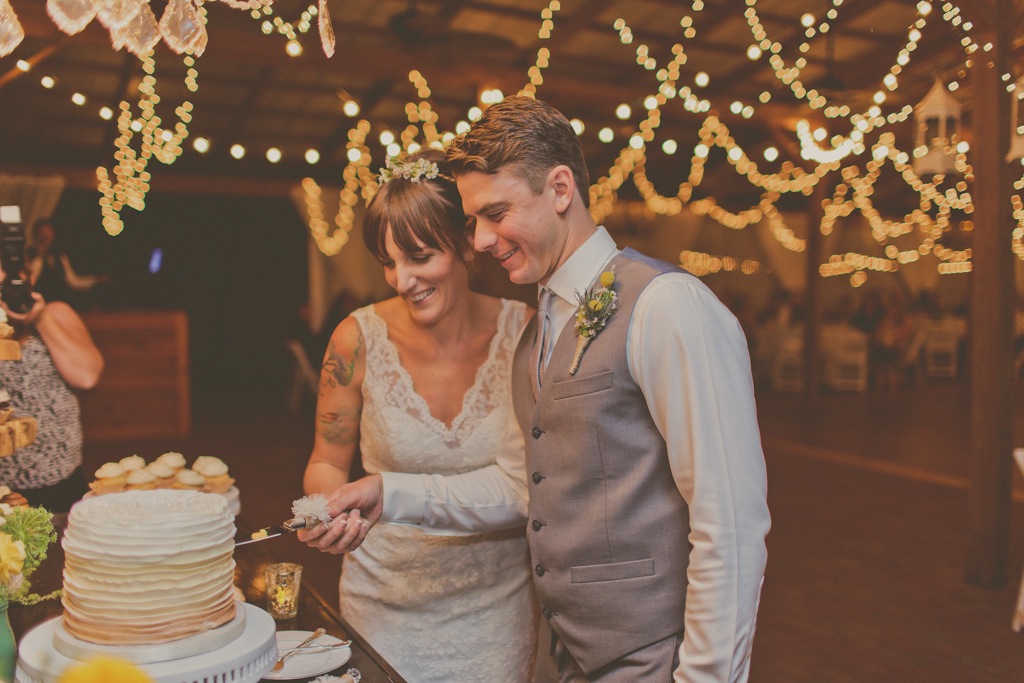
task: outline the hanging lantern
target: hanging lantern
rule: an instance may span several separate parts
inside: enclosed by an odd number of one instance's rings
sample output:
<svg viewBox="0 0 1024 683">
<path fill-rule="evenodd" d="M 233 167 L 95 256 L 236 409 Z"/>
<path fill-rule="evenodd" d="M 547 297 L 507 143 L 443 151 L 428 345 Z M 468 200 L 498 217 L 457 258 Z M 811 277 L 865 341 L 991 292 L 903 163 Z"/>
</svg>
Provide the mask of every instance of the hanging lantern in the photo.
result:
<svg viewBox="0 0 1024 683">
<path fill-rule="evenodd" d="M 1020 76 L 1016 82 L 1011 101 L 1011 114 L 1010 121 L 1011 127 L 1009 139 L 1009 151 L 1006 158 L 1007 163 L 1020 159 L 1024 159 L 1024 76 Z"/>
<path fill-rule="evenodd" d="M 962 105 L 953 97 L 937 78 L 933 86 L 915 109 L 916 134 L 913 165 L 915 173 L 920 176 L 936 174 L 947 174 L 954 171 L 955 143 L 959 137 Z"/>
</svg>

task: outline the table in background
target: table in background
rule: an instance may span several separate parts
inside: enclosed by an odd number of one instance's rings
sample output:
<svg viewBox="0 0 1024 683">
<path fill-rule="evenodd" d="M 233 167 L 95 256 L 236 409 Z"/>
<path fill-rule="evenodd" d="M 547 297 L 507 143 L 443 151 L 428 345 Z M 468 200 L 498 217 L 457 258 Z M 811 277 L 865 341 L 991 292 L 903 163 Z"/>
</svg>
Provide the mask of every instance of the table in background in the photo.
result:
<svg viewBox="0 0 1024 683">
<path fill-rule="evenodd" d="M 323 626 L 328 634 L 341 639 L 352 639 L 352 657 L 338 669 L 326 673 L 332 675 L 341 675 L 351 667 L 361 671 L 363 683 L 405 683 L 404 679 L 355 631 L 340 616 L 319 594 L 313 586 L 303 585 L 300 592 L 298 615 L 295 619 L 276 622 L 278 631 L 303 630 L 311 631 Z M 263 569 L 269 564 L 287 560 L 273 555 L 273 542 L 251 543 L 235 550 L 236 572 L 236 585 L 242 589 L 248 602 L 266 609 L 266 599 Z M 14 604 L 9 607 L 9 617 L 17 639 L 39 624 L 62 614 L 63 610 L 60 600 L 52 600 L 30 607 Z M 64 555 L 59 540 L 49 550 L 47 558 L 31 577 L 34 592 L 45 594 L 61 587 Z M 238 521 L 240 541 L 249 538 L 248 530 L 242 522 Z M 62 533 L 62 519 L 57 519 L 58 533 Z"/>
</svg>

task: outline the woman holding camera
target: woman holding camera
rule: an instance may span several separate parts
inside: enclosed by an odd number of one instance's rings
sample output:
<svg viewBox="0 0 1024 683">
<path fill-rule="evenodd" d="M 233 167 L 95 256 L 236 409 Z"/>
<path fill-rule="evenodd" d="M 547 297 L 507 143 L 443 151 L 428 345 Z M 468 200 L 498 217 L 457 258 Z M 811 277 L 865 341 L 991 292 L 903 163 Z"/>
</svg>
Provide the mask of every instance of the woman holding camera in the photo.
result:
<svg viewBox="0 0 1024 683">
<path fill-rule="evenodd" d="M 12 456 L 0 458 L 0 483 L 24 495 L 31 505 L 40 505 L 55 513 L 66 512 L 88 490 L 82 468 L 82 432 L 79 405 L 73 390 L 85 390 L 95 386 L 105 364 L 82 319 L 68 304 L 58 301 L 47 303 L 39 293 L 33 291 L 29 311 L 22 313 L 15 313 L 0 299 L 0 307 L 14 329 L 14 338 L 21 347 L 21 361 L 0 363 L 0 388 L 7 392 L 15 415 L 36 417 L 39 431 L 33 445 L 16 450 Z M 5 277 L 0 270 L 0 282 Z"/>
</svg>

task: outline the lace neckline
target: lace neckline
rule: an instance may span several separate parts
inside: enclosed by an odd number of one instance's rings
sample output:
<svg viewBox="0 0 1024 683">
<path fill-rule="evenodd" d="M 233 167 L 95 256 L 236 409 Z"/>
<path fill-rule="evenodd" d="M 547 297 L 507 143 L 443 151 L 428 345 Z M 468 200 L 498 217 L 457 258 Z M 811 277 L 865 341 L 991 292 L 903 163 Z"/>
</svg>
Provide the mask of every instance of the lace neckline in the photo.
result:
<svg viewBox="0 0 1024 683">
<path fill-rule="evenodd" d="M 387 365 L 395 371 L 404 387 L 404 393 L 425 422 L 442 434 L 447 440 L 451 440 L 462 424 L 477 412 L 481 403 L 478 398 L 484 390 L 485 379 L 497 361 L 499 348 L 505 335 L 506 321 L 512 309 L 512 301 L 502 299 L 502 307 L 497 319 L 496 330 L 489 343 L 487 357 L 476 370 L 474 381 L 463 397 L 459 412 L 449 425 L 435 417 L 425 399 L 417 392 L 412 378 L 407 369 L 402 365 L 397 347 L 391 339 L 386 321 L 377 313 L 375 304 L 366 308 L 369 316 L 380 329 L 380 349 Z"/>
</svg>

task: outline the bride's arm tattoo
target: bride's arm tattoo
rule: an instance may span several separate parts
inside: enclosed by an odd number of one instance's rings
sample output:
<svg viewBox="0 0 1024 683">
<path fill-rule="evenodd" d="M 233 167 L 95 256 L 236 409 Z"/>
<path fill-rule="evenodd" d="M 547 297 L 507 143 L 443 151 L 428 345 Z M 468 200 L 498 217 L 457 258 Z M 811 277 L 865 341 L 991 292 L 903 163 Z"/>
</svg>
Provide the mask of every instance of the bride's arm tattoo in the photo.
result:
<svg viewBox="0 0 1024 683">
<path fill-rule="evenodd" d="M 316 431 L 328 443 L 335 445 L 350 445 L 358 441 L 361 406 L 352 406 L 349 401 L 343 398 L 345 391 L 332 396 L 335 390 L 350 386 L 353 380 L 357 361 L 363 350 L 364 341 L 361 331 L 358 330 L 354 345 L 350 343 L 351 337 L 338 343 L 331 341 L 321 370 Z"/>
<path fill-rule="evenodd" d="M 331 343 L 322 367 L 320 380 L 321 390 L 349 385 L 353 378 L 356 363 L 363 346 L 363 339 L 361 331 L 358 335 L 356 346 L 349 354 L 337 351 L 335 344 Z"/>
<path fill-rule="evenodd" d="M 347 445 L 357 442 L 359 431 L 360 409 L 343 409 L 338 411 L 323 411 L 317 415 L 317 431 L 326 442 L 336 445 Z"/>
</svg>

